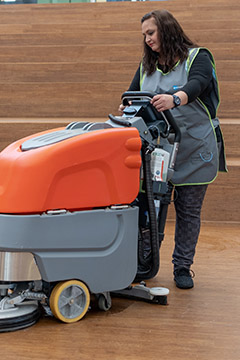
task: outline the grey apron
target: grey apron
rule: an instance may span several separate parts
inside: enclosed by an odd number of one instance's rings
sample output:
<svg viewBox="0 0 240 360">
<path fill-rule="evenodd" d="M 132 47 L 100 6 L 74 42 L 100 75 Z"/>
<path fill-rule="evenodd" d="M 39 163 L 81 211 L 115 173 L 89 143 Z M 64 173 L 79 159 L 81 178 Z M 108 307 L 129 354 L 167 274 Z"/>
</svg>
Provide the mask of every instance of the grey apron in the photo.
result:
<svg viewBox="0 0 240 360">
<path fill-rule="evenodd" d="M 182 136 L 176 161 L 174 174 L 171 180 L 174 185 L 186 185 L 207 184 L 213 182 L 216 178 L 219 167 L 219 155 L 216 136 L 214 127 L 219 124 L 218 119 L 211 119 L 210 114 L 205 106 L 198 97 L 196 100 L 188 104 L 172 109 L 172 114 L 181 130 Z M 172 94 L 180 90 L 188 82 L 188 74 L 191 66 L 200 49 L 200 48 L 189 49 L 189 57 L 182 63 L 178 62 L 175 66 L 173 70 L 165 74 L 157 68 L 152 75 L 148 76 L 141 71 L 140 87 L 142 91 L 152 91 L 159 94 L 164 93 Z M 219 104 L 219 96 L 217 79 L 215 73 L 215 66 L 213 61 L 213 73 L 214 89 L 211 94 L 216 110 Z"/>
</svg>

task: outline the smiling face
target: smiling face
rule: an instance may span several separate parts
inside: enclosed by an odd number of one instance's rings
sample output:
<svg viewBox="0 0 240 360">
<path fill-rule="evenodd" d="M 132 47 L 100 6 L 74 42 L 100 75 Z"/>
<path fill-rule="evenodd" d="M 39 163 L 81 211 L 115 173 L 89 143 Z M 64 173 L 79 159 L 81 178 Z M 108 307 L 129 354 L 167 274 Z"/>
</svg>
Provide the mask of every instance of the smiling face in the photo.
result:
<svg viewBox="0 0 240 360">
<path fill-rule="evenodd" d="M 145 39 L 146 44 L 155 52 L 160 52 L 160 43 L 158 35 L 158 30 L 157 26 L 153 17 L 150 18 L 145 20 L 142 24 L 142 33 Z"/>
</svg>

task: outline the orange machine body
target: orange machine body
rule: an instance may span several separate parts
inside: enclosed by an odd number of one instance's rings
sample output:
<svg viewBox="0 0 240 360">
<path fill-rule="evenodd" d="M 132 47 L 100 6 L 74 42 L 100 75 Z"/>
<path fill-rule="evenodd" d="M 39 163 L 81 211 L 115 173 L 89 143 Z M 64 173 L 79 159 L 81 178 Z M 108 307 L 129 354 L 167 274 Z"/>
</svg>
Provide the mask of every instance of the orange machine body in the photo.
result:
<svg viewBox="0 0 240 360">
<path fill-rule="evenodd" d="M 22 151 L 21 146 L 26 140 L 61 129 L 55 129 L 19 140 L 10 145 L 0 153 L 0 213 L 23 214 L 40 213 L 50 210 L 60 209 L 75 210 L 87 209 L 110 206 L 117 204 L 130 204 L 136 197 L 139 190 L 139 176 L 141 164 L 141 141 L 137 128 L 113 128 L 109 129 L 90 131 L 56 143 L 25 151 Z"/>
</svg>

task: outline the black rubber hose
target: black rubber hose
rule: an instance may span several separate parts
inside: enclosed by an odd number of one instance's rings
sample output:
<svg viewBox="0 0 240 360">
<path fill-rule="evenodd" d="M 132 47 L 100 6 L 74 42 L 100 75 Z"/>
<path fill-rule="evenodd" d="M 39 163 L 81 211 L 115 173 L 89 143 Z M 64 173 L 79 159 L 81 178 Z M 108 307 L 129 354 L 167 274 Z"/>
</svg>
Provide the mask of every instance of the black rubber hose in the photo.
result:
<svg viewBox="0 0 240 360">
<path fill-rule="evenodd" d="M 111 114 L 108 115 L 110 120 L 116 124 L 119 125 L 126 127 L 130 127 L 132 126 L 131 122 L 130 122 L 126 120 L 120 120 L 125 118 L 122 118 L 116 117 Z"/>
<path fill-rule="evenodd" d="M 162 198 L 160 202 L 160 208 L 158 218 L 158 228 L 159 244 L 161 247 L 161 244 L 164 238 L 164 231 L 166 223 L 167 216 L 169 204 L 171 203 L 171 196 L 173 188 L 173 186 L 169 181 L 168 184 L 168 188 L 167 192 Z"/>
<path fill-rule="evenodd" d="M 154 201 L 152 184 L 151 165 L 151 153 L 143 153 L 144 168 L 144 175 L 147 199 L 148 203 L 148 210 L 150 226 L 151 244 L 151 259 L 152 263 L 149 270 L 144 271 L 138 270 L 137 274 L 135 278 L 135 281 L 147 280 L 153 278 L 158 272 L 160 263 L 159 254 L 158 226 L 156 213 Z"/>
</svg>

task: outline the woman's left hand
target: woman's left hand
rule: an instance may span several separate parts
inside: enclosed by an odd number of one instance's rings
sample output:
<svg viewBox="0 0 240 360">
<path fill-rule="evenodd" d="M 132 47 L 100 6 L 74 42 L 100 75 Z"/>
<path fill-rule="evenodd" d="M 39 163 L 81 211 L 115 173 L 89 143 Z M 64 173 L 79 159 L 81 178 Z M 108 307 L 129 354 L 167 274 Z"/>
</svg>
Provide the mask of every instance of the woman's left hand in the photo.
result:
<svg viewBox="0 0 240 360">
<path fill-rule="evenodd" d="M 174 107 L 173 96 L 168 94 L 157 94 L 152 98 L 151 103 L 159 112 L 162 111 L 170 109 Z"/>
</svg>

